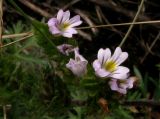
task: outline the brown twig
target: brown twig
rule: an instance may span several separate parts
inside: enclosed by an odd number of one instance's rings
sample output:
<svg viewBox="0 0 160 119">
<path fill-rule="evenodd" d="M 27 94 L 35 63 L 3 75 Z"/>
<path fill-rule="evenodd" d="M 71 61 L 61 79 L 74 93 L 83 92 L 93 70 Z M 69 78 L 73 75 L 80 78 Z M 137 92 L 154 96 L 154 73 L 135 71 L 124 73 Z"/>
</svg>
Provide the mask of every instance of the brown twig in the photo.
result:
<svg viewBox="0 0 160 119">
<path fill-rule="evenodd" d="M 19 0 L 21 3 L 33 10 L 43 16 L 47 18 L 49 18 L 53 16 L 53 15 L 43 10 L 39 7 L 35 5 L 27 0 Z"/>
<path fill-rule="evenodd" d="M 3 25 L 3 0 L 0 0 L 0 45 L 2 45 L 2 39 Z"/>
<path fill-rule="evenodd" d="M 155 39 L 152 43 L 148 50 L 148 53 L 147 51 L 141 61 L 142 64 L 146 58 L 151 51 L 151 50 L 158 40 L 159 40 L 160 36 L 160 32 L 159 32 Z"/>
<path fill-rule="evenodd" d="M 81 27 L 75 29 L 79 30 L 83 29 L 98 28 L 110 27 L 115 26 L 127 26 L 132 24 L 136 25 L 145 24 L 156 24 L 160 23 L 160 20 L 155 20 L 151 21 L 145 21 L 141 22 L 129 23 L 131 22 L 125 23 L 111 24 L 103 25 L 99 25 L 93 26 Z M 8 35 L 4 35 L 1 37 L 5 39 L 6 38 L 13 38 L 25 36 L 30 34 L 29 33 L 33 35 L 32 32 L 25 32 L 27 33 L 13 34 Z M 87 37 L 90 38 L 88 40 L 91 38 Z"/>
<path fill-rule="evenodd" d="M 160 101 L 148 100 L 134 100 L 132 101 L 121 101 L 120 104 L 127 106 L 141 106 L 156 107 L 160 107 Z M 85 101 L 79 100 L 71 100 L 71 104 L 81 106 L 83 106 L 87 104 L 87 101 L 83 100 Z"/>
<path fill-rule="evenodd" d="M 7 119 L 6 106 L 3 106 L 3 119 Z"/>
<path fill-rule="evenodd" d="M 100 19 L 102 18 L 99 18 L 101 16 L 104 21 L 106 22 L 104 23 L 111 24 L 104 14 L 103 13 L 100 7 L 97 5 L 96 7 L 97 15 L 99 16 L 98 18 Z M 114 26 L 111 26 L 111 30 L 117 33 L 122 37 L 122 34 L 125 34 L 115 28 Z M 99 15 L 98 14 L 99 12 Z"/>
<path fill-rule="evenodd" d="M 33 32 L 24 32 L 26 33 L 13 34 L 6 35 L 2 35 L 2 39 L 12 38 L 23 37 L 31 34 Z"/>
<path fill-rule="evenodd" d="M 155 107 L 160 107 L 160 101 L 148 100 L 137 100 L 135 101 L 125 101 L 121 102 L 122 105 L 126 105 L 130 106 L 134 105 L 135 106 L 142 106 Z"/>
<path fill-rule="evenodd" d="M 8 43 L 4 45 L 0 46 L 0 48 L 5 48 L 3 47 L 9 46 L 15 43 L 25 40 L 25 39 L 30 37 L 34 35 L 33 34 L 29 34 L 31 35 L 28 35 L 18 40 Z"/>
<path fill-rule="evenodd" d="M 97 4 L 95 7 L 95 8 L 97 16 L 100 22 L 102 23 L 102 17 L 103 19 L 102 14 L 102 13 L 100 8 Z"/>
<path fill-rule="evenodd" d="M 126 16 L 131 17 L 129 18 L 133 19 L 136 13 L 137 12 L 134 12 L 124 8 L 124 7 L 121 6 L 116 4 L 117 5 L 113 4 L 114 3 L 110 0 L 106 0 L 108 1 L 102 0 L 89 0 L 92 2 L 104 7 L 106 7 L 115 11 L 116 12 L 123 14 Z M 140 14 L 137 19 L 137 20 L 142 21 L 150 21 L 151 20 L 148 16 L 141 14 Z M 158 26 L 153 24 L 151 25 L 155 27 L 158 28 Z"/>
<path fill-rule="evenodd" d="M 75 12 L 81 16 L 88 24 L 90 26 L 94 26 L 95 25 L 87 15 L 81 10 L 75 9 Z M 92 30 L 94 34 L 95 34 L 99 31 L 95 28 L 91 28 L 91 30 Z"/>
<path fill-rule="evenodd" d="M 132 23 L 130 22 L 122 23 L 112 24 L 98 25 L 93 26 L 81 27 L 75 29 L 84 29 L 97 28 L 102 28 L 107 27 L 118 26 L 116 27 L 121 26 L 127 26 L 132 24 L 136 25 L 140 25 L 141 23 L 141 25 L 146 24 L 156 24 L 160 23 L 160 20 L 155 20 L 151 21 L 147 21 L 137 22 Z"/>
<path fill-rule="evenodd" d="M 121 42 L 119 46 L 122 47 L 122 46 L 127 39 L 133 28 L 134 24 L 131 24 L 127 32 Z M 141 2 L 138 9 L 136 14 L 132 22 L 133 23 L 135 23 L 140 13 L 144 3 L 144 0 L 141 0 Z"/>
<path fill-rule="evenodd" d="M 73 5 L 74 4 L 75 4 L 81 0 L 73 0 L 67 4 L 63 7 L 63 9 L 67 9 L 68 7 Z"/>
<path fill-rule="evenodd" d="M 90 42 L 92 39 L 92 38 L 90 34 L 85 32 L 81 30 L 77 30 L 79 35 L 80 35 L 85 39 L 89 40 Z"/>
</svg>

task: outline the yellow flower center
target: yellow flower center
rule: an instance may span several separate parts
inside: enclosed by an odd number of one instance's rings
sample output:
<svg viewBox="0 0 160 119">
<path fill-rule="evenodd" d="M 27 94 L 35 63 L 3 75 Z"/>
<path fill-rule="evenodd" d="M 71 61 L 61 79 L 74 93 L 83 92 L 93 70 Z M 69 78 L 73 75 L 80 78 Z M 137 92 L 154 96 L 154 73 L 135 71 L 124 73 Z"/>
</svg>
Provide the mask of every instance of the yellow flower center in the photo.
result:
<svg viewBox="0 0 160 119">
<path fill-rule="evenodd" d="M 108 71 L 113 72 L 116 68 L 116 63 L 113 61 L 106 61 L 104 65 L 104 68 Z"/>
<path fill-rule="evenodd" d="M 66 23 L 64 23 L 60 25 L 60 30 L 62 30 L 63 31 L 67 29 L 70 24 Z"/>
</svg>

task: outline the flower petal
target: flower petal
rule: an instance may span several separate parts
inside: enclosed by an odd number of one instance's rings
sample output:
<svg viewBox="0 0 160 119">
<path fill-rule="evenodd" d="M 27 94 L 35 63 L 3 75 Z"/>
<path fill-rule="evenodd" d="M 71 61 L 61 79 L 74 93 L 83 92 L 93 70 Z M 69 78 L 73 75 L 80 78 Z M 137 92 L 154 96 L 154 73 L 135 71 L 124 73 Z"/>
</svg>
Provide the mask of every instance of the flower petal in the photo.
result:
<svg viewBox="0 0 160 119">
<path fill-rule="evenodd" d="M 104 51 L 103 56 L 104 54 L 103 65 L 109 58 L 110 60 L 111 54 L 111 52 L 109 48 L 106 48 Z"/>
<path fill-rule="evenodd" d="M 70 16 L 70 12 L 69 11 L 65 11 L 67 12 L 64 12 L 62 20 L 62 23 L 67 22 L 69 20 Z"/>
<path fill-rule="evenodd" d="M 127 92 L 127 90 L 122 88 L 119 88 L 118 92 L 122 94 L 126 94 Z"/>
<path fill-rule="evenodd" d="M 88 61 L 87 60 L 83 61 L 75 61 L 77 60 L 70 59 L 70 60 L 66 65 L 67 68 L 71 70 L 73 74 L 79 77 L 82 76 L 86 73 L 87 69 L 87 67 L 86 69 Z"/>
<path fill-rule="evenodd" d="M 118 80 L 120 81 L 119 86 L 120 88 L 127 89 L 128 88 L 128 84 L 127 80 L 129 79 L 126 79 L 122 80 Z M 122 82 L 121 83 L 121 81 L 122 81 Z"/>
<path fill-rule="evenodd" d="M 113 79 L 109 81 L 109 83 L 111 90 L 117 91 L 119 89 L 117 83 L 117 79 Z"/>
<path fill-rule="evenodd" d="M 61 34 L 61 32 L 57 27 L 53 26 L 51 26 L 50 28 L 49 26 L 49 30 L 53 35 L 57 34 Z"/>
<path fill-rule="evenodd" d="M 77 34 L 77 31 L 73 28 L 68 28 L 65 32 L 73 34 Z"/>
<path fill-rule="evenodd" d="M 99 49 L 97 57 L 102 66 L 104 59 L 104 49 L 100 48 L 102 49 Z"/>
<path fill-rule="evenodd" d="M 61 34 L 65 37 L 71 38 L 72 36 L 72 34 L 67 32 L 65 32 Z"/>
<path fill-rule="evenodd" d="M 112 72 L 116 74 L 121 74 L 119 73 L 125 74 L 129 72 L 129 69 L 126 67 L 122 66 L 118 66 L 116 71 Z"/>
<path fill-rule="evenodd" d="M 95 60 L 92 65 L 95 71 L 101 68 L 101 65 L 99 61 L 97 60 Z"/>
<path fill-rule="evenodd" d="M 98 77 L 107 78 L 110 74 L 110 72 L 108 72 L 104 69 L 100 68 L 102 69 L 97 69 L 95 72 Z"/>
<path fill-rule="evenodd" d="M 72 27 L 79 26 L 82 22 L 82 21 L 78 21 L 73 23 L 68 27 Z"/>
<path fill-rule="evenodd" d="M 118 82 L 120 80 L 115 79 L 111 79 L 109 82 L 109 83 L 111 90 L 116 91 L 122 94 L 126 94 L 127 92 L 126 88 L 123 88 L 119 87 Z"/>
<path fill-rule="evenodd" d="M 112 78 L 121 79 L 126 79 L 128 76 L 129 69 L 127 67 L 119 66 L 118 66 L 116 71 L 113 72 L 111 76 Z"/>
<path fill-rule="evenodd" d="M 128 57 L 128 53 L 126 52 L 122 52 L 119 57 L 116 61 L 117 65 L 119 65 L 125 61 Z"/>
<path fill-rule="evenodd" d="M 120 47 L 117 47 L 112 57 L 111 56 L 111 60 L 116 61 L 122 52 L 122 51 Z"/>
<path fill-rule="evenodd" d="M 134 78 L 136 77 L 131 77 L 127 80 L 128 86 L 129 89 L 133 88 L 133 85 L 136 79 Z"/>
<path fill-rule="evenodd" d="M 66 66 L 68 69 L 72 68 L 72 67 L 75 63 L 74 59 L 70 59 L 68 63 L 67 62 Z"/>
<path fill-rule="evenodd" d="M 80 21 L 80 17 L 81 16 L 77 15 L 73 17 L 69 20 L 69 24 L 72 24 L 76 22 Z"/>
<path fill-rule="evenodd" d="M 57 47 L 58 51 L 62 53 L 63 54 L 68 56 L 70 52 L 73 52 L 74 51 L 74 47 L 72 45 L 68 44 L 61 44 L 63 45 L 58 45 Z"/>
<path fill-rule="evenodd" d="M 63 16 L 64 13 L 62 9 L 61 8 L 58 12 L 57 17 L 57 21 L 58 19 L 59 23 L 61 23 Z"/>
<path fill-rule="evenodd" d="M 58 20 L 56 18 L 52 18 L 50 19 L 49 19 L 48 23 L 47 23 L 49 27 L 52 26 L 56 26 L 54 25 L 58 23 Z"/>
<path fill-rule="evenodd" d="M 77 48 L 74 49 L 75 57 L 75 61 L 79 62 L 77 61 L 87 62 L 88 64 L 88 62 L 83 56 L 79 54 L 79 52 Z"/>
</svg>

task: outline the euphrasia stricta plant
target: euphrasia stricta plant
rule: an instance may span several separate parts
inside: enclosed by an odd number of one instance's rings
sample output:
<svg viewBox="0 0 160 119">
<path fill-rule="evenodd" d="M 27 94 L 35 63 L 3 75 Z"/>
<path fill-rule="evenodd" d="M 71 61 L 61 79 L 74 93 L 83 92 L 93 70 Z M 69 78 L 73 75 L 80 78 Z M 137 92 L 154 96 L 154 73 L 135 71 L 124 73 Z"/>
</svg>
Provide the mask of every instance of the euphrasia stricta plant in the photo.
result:
<svg viewBox="0 0 160 119">
<path fill-rule="evenodd" d="M 75 28 L 82 24 L 82 21 L 79 15 L 72 17 L 69 10 L 64 11 L 60 9 L 55 17 L 49 19 L 46 23 L 42 23 L 36 20 L 31 20 L 26 14 L 21 11 L 22 15 L 24 15 L 26 19 L 30 20 L 33 26 L 34 38 L 36 38 L 35 42 L 38 44 L 39 48 L 43 49 L 44 53 L 41 60 L 34 60 L 30 58 L 23 58 L 37 63 L 38 61 L 43 64 L 43 69 L 39 70 L 42 67 L 35 67 L 35 71 L 40 70 L 38 78 L 36 77 L 38 84 L 37 89 L 40 89 L 38 94 L 35 96 L 44 95 L 41 97 L 46 97 L 48 98 L 43 100 L 44 105 L 48 104 L 48 108 L 46 110 L 53 106 L 53 114 L 59 107 L 54 110 L 54 106 L 59 105 L 64 108 L 65 111 L 61 113 L 69 113 L 70 116 L 70 110 L 74 109 L 79 115 L 81 107 L 73 107 L 74 104 L 82 104 L 82 106 L 86 106 L 86 109 L 92 107 L 91 104 L 93 104 L 96 108 L 97 102 L 101 99 L 107 100 L 109 104 L 113 103 L 117 103 L 119 101 L 115 101 L 114 95 L 121 95 L 122 97 L 127 94 L 128 89 L 134 88 L 135 77 L 130 77 L 130 69 L 121 64 L 128 58 L 128 52 L 122 52 L 122 49 L 119 47 L 115 48 L 113 56 L 109 48 L 100 48 L 97 54 L 97 58 L 92 59 L 92 61 L 86 60 L 88 59 L 86 55 L 82 53 L 80 48 L 74 36 L 79 33 Z M 41 84 L 38 79 L 45 82 Z M 16 52 L 16 56 L 20 57 Z M 51 100 L 46 100 L 51 97 Z M 88 113 L 91 113 L 88 111 L 84 110 Z M 24 76 L 30 76 L 29 74 Z M 49 105 L 48 102 L 52 102 Z M 32 102 L 33 100 L 29 101 Z"/>
</svg>

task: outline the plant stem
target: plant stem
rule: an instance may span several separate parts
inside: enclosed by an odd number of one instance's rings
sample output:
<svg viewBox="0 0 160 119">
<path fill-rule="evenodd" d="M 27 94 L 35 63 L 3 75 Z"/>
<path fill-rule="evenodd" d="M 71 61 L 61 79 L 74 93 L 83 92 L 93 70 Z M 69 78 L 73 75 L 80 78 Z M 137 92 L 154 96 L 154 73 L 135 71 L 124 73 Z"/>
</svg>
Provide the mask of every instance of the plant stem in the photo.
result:
<svg viewBox="0 0 160 119">
<path fill-rule="evenodd" d="M 0 48 L 5 48 L 3 47 L 9 46 L 13 44 L 21 41 L 26 39 L 27 38 L 31 37 L 32 36 L 34 35 L 32 34 L 30 35 L 29 35 L 20 39 L 9 43 L 4 45 L 0 46 Z"/>
<path fill-rule="evenodd" d="M 119 47 L 123 47 L 122 46 L 128 37 L 134 25 L 135 24 L 131 24 L 127 32 L 121 42 L 119 46 Z M 134 18 L 132 23 L 135 23 L 141 10 L 143 6 L 144 0 L 141 0 L 141 2 L 137 12 Z"/>
<path fill-rule="evenodd" d="M 3 0 L 0 0 L 0 45 L 2 45 L 2 40 L 3 26 Z"/>
<path fill-rule="evenodd" d="M 30 32 L 26 32 L 22 33 L 14 34 L 3 35 L 2 38 L 2 39 L 13 38 L 22 37 L 32 34 L 31 30 Z"/>
<path fill-rule="evenodd" d="M 151 20 L 153 21 L 148 21 L 136 22 L 132 23 L 134 22 L 121 23 L 115 24 L 110 24 L 100 25 L 90 26 L 75 28 L 78 30 L 84 29 L 97 28 L 109 27 L 116 26 L 126 26 L 130 25 L 134 24 L 132 25 L 146 24 L 151 24 L 160 23 L 160 20 Z"/>
</svg>

